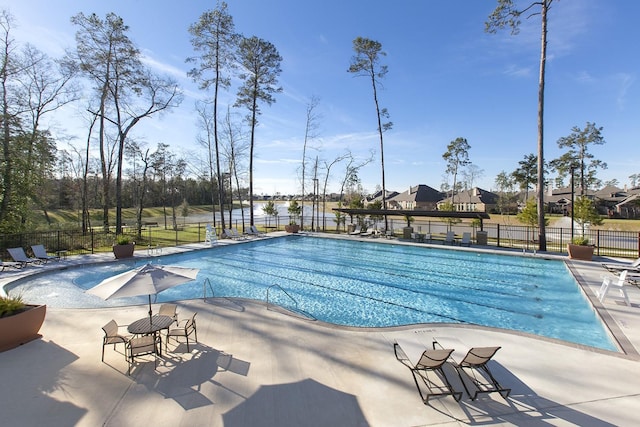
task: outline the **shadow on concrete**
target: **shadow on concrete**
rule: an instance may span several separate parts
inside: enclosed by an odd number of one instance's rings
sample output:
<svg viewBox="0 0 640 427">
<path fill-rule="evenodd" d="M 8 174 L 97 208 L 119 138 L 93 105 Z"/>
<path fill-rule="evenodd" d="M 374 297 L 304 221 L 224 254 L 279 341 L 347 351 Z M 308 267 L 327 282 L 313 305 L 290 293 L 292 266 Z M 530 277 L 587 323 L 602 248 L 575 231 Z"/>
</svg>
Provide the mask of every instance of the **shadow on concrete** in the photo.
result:
<svg viewBox="0 0 640 427">
<path fill-rule="evenodd" d="M 341 426 L 369 426 L 355 396 L 327 386 L 309 378 L 299 382 L 261 386 L 256 392 L 241 403 L 223 415 L 224 427 L 264 426 L 297 427 L 301 426 L 312 427 Z"/>
<path fill-rule="evenodd" d="M 44 420 L 50 425 L 68 426 L 75 425 L 85 416 L 87 410 L 76 406 L 68 401 L 58 400 L 50 396 L 58 391 L 65 395 L 74 395 L 73 385 L 68 385 L 64 370 L 79 358 L 54 342 L 39 339 L 19 347 L 0 353 L 0 383 L 1 407 L 2 419 L 15 426 L 38 425 Z"/>
</svg>

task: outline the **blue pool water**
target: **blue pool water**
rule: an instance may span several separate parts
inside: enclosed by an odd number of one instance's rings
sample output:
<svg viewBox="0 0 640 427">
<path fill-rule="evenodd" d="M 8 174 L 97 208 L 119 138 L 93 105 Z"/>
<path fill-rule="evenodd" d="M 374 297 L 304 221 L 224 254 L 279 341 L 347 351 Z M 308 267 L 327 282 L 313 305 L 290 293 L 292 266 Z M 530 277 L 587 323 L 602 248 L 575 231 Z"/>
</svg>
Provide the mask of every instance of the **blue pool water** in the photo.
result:
<svg viewBox="0 0 640 427">
<path fill-rule="evenodd" d="M 296 236 L 260 240 L 240 245 L 230 245 L 158 258 L 153 262 L 201 269 L 197 280 L 165 291 L 158 295 L 157 302 L 201 298 L 206 279 L 210 282 L 217 297 L 242 297 L 265 301 L 268 287 L 278 284 L 281 288 L 270 288 L 270 301 L 288 308 L 296 308 L 283 289 L 296 300 L 298 309 L 320 320 L 335 324 L 368 327 L 378 327 L 425 323 L 468 323 L 517 330 L 610 350 L 617 350 L 604 327 L 563 262 L 554 260 L 369 242 Z M 133 261 L 74 268 L 37 277 L 18 285 L 12 292 L 21 294 L 31 302 L 69 308 L 102 307 L 145 303 L 146 297 L 104 301 L 84 292 L 105 278 L 145 263 L 139 259 L 135 265 Z"/>
</svg>

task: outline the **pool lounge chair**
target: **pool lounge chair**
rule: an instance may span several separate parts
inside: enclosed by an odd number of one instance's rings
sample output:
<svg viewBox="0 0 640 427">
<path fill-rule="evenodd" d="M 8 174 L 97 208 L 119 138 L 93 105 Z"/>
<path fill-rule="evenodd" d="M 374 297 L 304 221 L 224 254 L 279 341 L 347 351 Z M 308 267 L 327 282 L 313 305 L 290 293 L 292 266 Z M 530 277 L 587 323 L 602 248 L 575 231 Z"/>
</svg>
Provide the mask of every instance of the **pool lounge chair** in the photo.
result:
<svg viewBox="0 0 640 427">
<path fill-rule="evenodd" d="M 492 358 L 501 347 L 497 346 L 493 347 L 475 347 L 469 348 L 466 352 L 459 350 L 466 348 L 462 342 L 454 338 L 442 337 L 433 337 L 433 348 L 441 348 L 455 346 L 456 350 L 451 357 L 452 364 L 456 370 L 466 392 L 472 400 L 476 400 L 479 393 L 499 393 L 505 400 L 509 395 L 512 389 L 503 387 L 497 380 L 489 369 L 488 364 Z M 468 383 L 473 386 L 474 390 L 473 395 L 470 391 Z"/>
<path fill-rule="evenodd" d="M 52 260 L 57 261 L 61 260 L 59 259 L 61 258 L 57 255 L 51 255 L 47 254 L 46 250 L 43 245 L 39 244 L 41 245 L 32 245 L 31 248 L 34 255 L 37 258 L 45 263 Z"/>
<path fill-rule="evenodd" d="M 471 246 L 471 233 L 469 232 L 463 232 L 462 239 L 461 237 L 460 245 L 463 246 L 461 245 Z"/>
<path fill-rule="evenodd" d="M 452 246 L 455 242 L 455 233 L 452 231 L 447 231 L 445 238 L 443 242 L 445 244 L 452 244 Z"/>
<path fill-rule="evenodd" d="M 368 237 L 373 235 L 374 231 L 373 227 L 368 227 L 364 232 L 360 233 L 360 236 Z"/>
<path fill-rule="evenodd" d="M 462 398 L 462 392 L 455 391 L 445 374 L 443 367 L 454 350 L 452 349 L 425 349 L 423 345 L 412 341 L 395 341 L 393 346 L 396 359 L 408 368 L 411 372 L 419 394 L 424 404 L 428 404 L 429 398 L 436 396 L 444 396 L 451 395 L 457 402 Z M 430 371 L 438 378 L 437 382 L 427 375 Z M 421 381 L 428 391 L 424 393 L 420 386 Z"/>
<path fill-rule="evenodd" d="M 603 263 L 602 266 L 609 271 L 613 273 L 617 274 L 624 270 L 628 270 L 638 272 L 640 272 L 640 257 L 631 263 Z"/>
<path fill-rule="evenodd" d="M 34 263 L 42 263 L 42 260 L 36 258 L 28 257 L 22 247 L 18 247 L 16 248 L 8 248 L 7 250 L 14 261 L 24 266 Z"/>
<path fill-rule="evenodd" d="M 356 226 L 354 230 L 354 231 L 348 233 L 351 235 L 360 235 L 362 232 L 361 226 Z"/>
<path fill-rule="evenodd" d="M 17 262 L 7 261 L 0 261 L 0 265 L 1 269 L 0 271 L 4 271 L 7 268 L 13 268 L 17 269 L 22 268 L 23 264 Z"/>
</svg>

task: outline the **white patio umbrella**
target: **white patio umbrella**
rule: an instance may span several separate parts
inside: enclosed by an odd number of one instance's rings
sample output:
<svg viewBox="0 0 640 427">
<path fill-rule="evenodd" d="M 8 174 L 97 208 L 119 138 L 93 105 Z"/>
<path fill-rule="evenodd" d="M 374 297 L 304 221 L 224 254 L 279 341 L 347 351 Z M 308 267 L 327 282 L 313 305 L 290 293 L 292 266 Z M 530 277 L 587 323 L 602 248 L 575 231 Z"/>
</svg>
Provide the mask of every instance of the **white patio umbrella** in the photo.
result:
<svg viewBox="0 0 640 427">
<path fill-rule="evenodd" d="M 86 292 L 106 300 L 113 298 L 128 297 L 144 295 L 149 295 L 149 316 L 152 317 L 151 295 L 155 295 L 169 288 L 195 280 L 198 273 L 199 269 L 174 266 L 166 266 L 154 264 L 147 264 L 142 266 L 108 278 Z"/>
</svg>

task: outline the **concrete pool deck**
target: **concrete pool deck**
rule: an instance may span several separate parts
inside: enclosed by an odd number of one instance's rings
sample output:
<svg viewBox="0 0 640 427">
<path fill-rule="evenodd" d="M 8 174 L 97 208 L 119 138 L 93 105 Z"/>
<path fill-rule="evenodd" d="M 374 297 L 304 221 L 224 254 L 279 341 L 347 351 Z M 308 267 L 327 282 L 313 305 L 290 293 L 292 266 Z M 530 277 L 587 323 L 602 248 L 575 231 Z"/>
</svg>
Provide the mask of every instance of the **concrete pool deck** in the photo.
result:
<svg viewBox="0 0 640 427">
<path fill-rule="evenodd" d="M 14 349 L 0 353 L 0 414 L 8 425 L 33 426 L 140 426 L 391 426 L 540 425 L 620 426 L 637 424 L 637 409 L 640 399 L 640 289 L 629 286 L 630 307 L 608 298 L 603 305 L 595 299 L 594 307 L 602 312 L 628 354 L 607 352 L 510 331 L 465 325 L 426 324 L 407 327 L 376 329 L 342 328 L 304 319 L 276 310 L 269 310 L 262 302 L 221 298 L 178 302 L 179 318 L 197 311 L 198 342 L 188 353 L 184 343 L 163 354 L 154 370 L 153 357 L 137 361 L 130 377 L 121 348 L 105 347 L 105 363 L 100 362 L 102 326 L 113 318 L 125 325 L 145 315 L 144 305 L 103 309 L 48 309 L 41 338 Z M 429 405 L 422 404 L 409 370 L 397 361 L 392 350 L 395 339 L 420 341 L 427 347 L 435 336 L 454 337 L 471 346 L 501 346 L 490 367 L 503 386 L 513 389 L 507 400 L 494 393 L 471 401 L 466 394 L 459 403 L 449 396 L 431 399 Z M 568 261 L 591 301 L 605 274 L 599 262 Z M 61 265 L 113 259 L 111 254 L 84 256 L 28 270 L 57 268 Z M 197 244 L 189 247 L 164 249 L 165 253 L 204 247 Z M 0 274 L 0 287 L 10 278 L 24 273 Z M 450 374 L 454 387 L 462 388 Z"/>
</svg>

